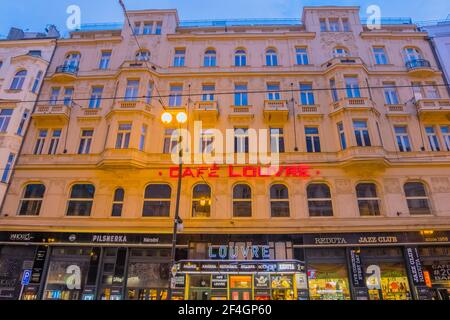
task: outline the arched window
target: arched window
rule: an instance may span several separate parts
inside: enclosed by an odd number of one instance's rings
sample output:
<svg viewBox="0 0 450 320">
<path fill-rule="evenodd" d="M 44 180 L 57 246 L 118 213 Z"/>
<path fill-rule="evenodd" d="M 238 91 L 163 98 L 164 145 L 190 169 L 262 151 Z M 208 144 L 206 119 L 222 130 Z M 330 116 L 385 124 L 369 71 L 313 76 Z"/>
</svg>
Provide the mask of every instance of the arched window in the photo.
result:
<svg viewBox="0 0 450 320">
<path fill-rule="evenodd" d="M 246 184 L 236 184 L 233 189 L 233 217 L 252 217 L 252 194 L 251 187 Z"/>
<path fill-rule="evenodd" d="M 335 47 L 333 50 L 333 57 L 347 57 L 349 56 L 349 52 L 346 48 L 342 47 Z"/>
<path fill-rule="evenodd" d="M 124 201 L 125 192 L 123 188 L 117 188 L 114 193 L 113 203 L 112 208 L 112 214 L 110 214 L 114 217 L 120 217 L 122 214 L 123 205 Z"/>
<path fill-rule="evenodd" d="M 356 186 L 357 199 L 358 201 L 359 211 L 361 216 L 379 216 L 380 214 L 379 199 L 377 193 L 377 188 L 375 184 L 371 183 L 361 183 Z"/>
<path fill-rule="evenodd" d="M 325 184 L 310 184 L 307 188 L 307 194 L 309 213 L 310 217 L 329 216 L 333 216 L 333 212 L 331 194 L 330 188 Z"/>
<path fill-rule="evenodd" d="M 429 202 L 429 198 L 424 184 L 420 182 L 409 182 L 404 185 L 404 190 L 410 214 L 413 215 L 426 215 L 431 214 L 431 211 Z"/>
<path fill-rule="evenodd" d="M 418 49 L 414 47 L 408 47 L 404 49 L 404 55 L 405 61 L 406 63 L 415 61 L 423 59 L 422 55 L 419 49 Z"/>
<path fill-rule="evenodd" d="M 244 49 L 237 49 L 235 52 L 235 66 L 241 67 L 242 66 L 246 66 L 247 64 L 247 59 L 246 50 Z"/>
<path fill-rule="evenodd" d="M 81 54 L 77 52 L 73 53 L 71 53 L 67 54 L 65 59 L 64 66 L 69 69 L 76 71 L 78 70 L 81 57 Z"/>
<path fill-rule="evenodd" d="M 170 217 L 171 193 L 171 189 L 170 185 L 164 184 L 152 184 L 147 186 L 145 190 L 143 211 L 142 213 L 143 217 Z"/>
<path fill-rule="evenodd" d="M 212 49 L 209 49 L 205 51 L 204 58 L 204 66 L 207 67 L 215 67 L 217 61 L 216 50 Z"/>
<path fill-rule="evenodd" d="M 147 50 L 141 50 L 137 52 L 135 57 L 136 59 L 136 61 L 149 61 L 150 59 L 150 52 Z"/>
<path fill-rule="evenodd" d="M 275 184 L 271 186 L 270 191 L 271 217 L 290 217 L 289 194 L 288 189 L 285 185 L 281 184 Z"/>
<path fill-rule="evenodd" d="M 266 65 L 269 66 L 277 66 L 278 64 L 278 56 L 276 50 L 272 48 L 270 48 L 266 50 Z"/>
<path fill-rule="evenodd" d="M 211 189 L 209 185 L 205 184 L 198 184 L 193 188 L 192 207 L 192 217 L 210 217 L 211 211 Z"/>
<path fill-rule="evenodd" d="M 25 216 L 38 216 L 40 212 L 41 207 L 46 188 L 43 184 L 28 184 L 24 189 L 22 197 L 20 203 L 19 210 L 18 214 Z"/>
<path fill-rule="evenodd" d="M 25 70 L 21 70 L 16 73 L 11 84 L 10 90 L 22 90 L 23 85 L 27 75 L 27 71 Z"/>
<path fill-rule="evenodd" d="M 94 185 L 90 184 L 77 184 L 72 186 L 66 214 L 68 216 L 90 216 L 92 208 L 95 193 L 95 189 Z"/>
</svg>

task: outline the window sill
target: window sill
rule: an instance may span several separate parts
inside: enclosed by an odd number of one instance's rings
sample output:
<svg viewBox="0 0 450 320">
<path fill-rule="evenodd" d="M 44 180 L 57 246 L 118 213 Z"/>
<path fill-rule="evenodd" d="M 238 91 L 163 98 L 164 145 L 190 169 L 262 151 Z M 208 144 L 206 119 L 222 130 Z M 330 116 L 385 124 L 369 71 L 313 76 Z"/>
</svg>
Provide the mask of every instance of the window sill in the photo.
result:
<svg viewBox="0 0 450 320">
<path fill-rule="evenodd" d="M 22 89 L 5 89 L 4 91 L 7 93 L 19 93 L 23 91 Z"/>
</svg>

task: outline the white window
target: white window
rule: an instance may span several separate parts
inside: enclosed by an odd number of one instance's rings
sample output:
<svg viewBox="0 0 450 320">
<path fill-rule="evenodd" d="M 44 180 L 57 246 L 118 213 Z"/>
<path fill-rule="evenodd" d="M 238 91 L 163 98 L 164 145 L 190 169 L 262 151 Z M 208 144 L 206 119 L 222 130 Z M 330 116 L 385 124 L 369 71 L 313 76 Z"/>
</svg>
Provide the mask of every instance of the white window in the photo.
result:
<svg viewBox="0 0 450 320">
<path fill-rule="evenodd" d="M 216 51 L 213 49 L 209 49 L 205 51 L 204 60 L 204 66 L 207 67 L 215 67 L 217 62 Z"/>
<path fill-rule="evenodd" d="M 361 96 L 360 88 L 358 78 L 356 77 L 345 77 L 345 82 L 346 88 L 347 98 L 360 98 Z"/>
<path fill-rule="evenodd" d="M 340 21 L 342 21 L 342 25 L 344 33 L 345 32 L 349 32 L 351 31 L 350 28 L 350 24 L 348 19 L 346 18 L 344 18 Z"/>
<path fill-rule="evenodd" d="M 30 110 L 29 109 L 25 109 L 25 110 L 20 121 L 17 132 L 17 135 L 22 136 L 23 130 L 28 119 L 30 114 Z M 1 127 L 1 119 L 0 121 L 0 129 Z M 1 118 L 1 111 L 0 113 L 0 120 Z M 0 131 L 1 133 L 1 129 Z"/>
<path fill-rule="evenodd" d="M 13 109 L 0 109 L 0 133 L 5 133 L 7 130 L 13 113 Z"/>
<path fill-rule="evenodd" d="M 149 61 L 150 59 L 150 52 L 146 50 L 142 50 L 137 52 L 135 58 L 136 56 L 136 61 Z"/>
<path fill-rule="evenodd" d="M 431 150 L 434 151 L 439 151 L 441 150 L 437 134 L 436 133 L 435 129 L 433 126 L 430 126 L 426 127 L 426 132 L 430 146 Z"/>
<path fill-rule="evenodd" d="M 43 72 L 41 71 L 40 70 L 37 74 L 37 75 L 33 84 L 32 91 L 32 93 L 36 93 L 38 90 L 40 86 L 40 83 L 42 78 Z"/>
<path fill-rule="evenodd" d="M 89 154 L 90 152 L 90 147 L 91 147 L 94 130 L 89 130 L 82 130 L 81 133 L 80 146 L 79 144 L 78 154 Z"/>
<path fill-rule="evenodd" d="M 80 53 L 69 53 L 66 57 L 64 64 L 64 65 L 68 70 L 69 71 L 78 71 L 81 55 Z"/>
<path fill-rule="evenodd" d="M 239 67 L 248 65 L 247 64 L 247 58 L 246 51 L 243 49 L 239 49 L 235 51 L 235 66 Z"/>
<path fill-rule="evenodd" d="M 246 128 L 235 128 L 234 131 L 234 148 L 235 153 L 248 153 L 249 151 L 249 138 L 248 129 Z"/>
<path fill-rule="evenodd" d="M 280 88 L 280 87 L 279 83 L 268 83 L 267 86 L 267 92 L 268 90 L 267 96 L 268 100 L 275 101 L 273 100 L 277 101 L 281 99 Z"/>
<path fill-rule="evenodd" d="M 169 106 L 172 107 L 177 107 L 181 106 L 182 102 L 183 85 L 171 85 L 170 87 Z"/>
<path fill-rule="evenodd" d="M 27 71 L 26 70 L 22 70 L 18 72 L 17 72 L 14 77 L 10 87 L 11 90 L 22 90 L 23 85 L 27 75 Z"/>
<path fill-rule="evenodd" d="M 338 122 L 337 125 L 339 137 L 341 148 L 343 150 L 345 150 L 347 147 L 347 143 L 345 133 L 344 126 L 342 122 Z"/>
<path fill-rule="evenodd" d="M 145 99 L 147 104 L 150 104 L 152 99 L 153 91 L 153 82 L 149 81 L 147 85 L 147 91 Z"/>
<path fill-rule="evenodd" d="M 349 55 L 349 53 L 347 49 L 340 47 L 335 47 L 333 51 L 333 56 L 336 57 L 348 57 Z"/>
<path fill-rule="evenodd" d="M 6 183 L 8 182 L 12 168 L 14 162 L 15 156 L 15 154 L 11 153 L 10 153 L 5 167 L 3 173 L 2 177 L 1 182 Z"/>
<path fill-rule="evenodd" d="M 89 108 L 91 109 L 95 109 L 100 108 L 102 97 L 103 91 L 103 87 L 93 87 L 91 91 L 91 95 L 89 103 Z"/>
<path fill-rule="evenodd" d="M 300 101 L 302 105 L 314 105 L 315 103 L 314 94 L 312 84 L 308 83 L 300 83 Z"/>
<path fill-rule="evenodd" d="M 271 186 L 270 191 L 271 217 L 290 217 L 289 194 L 288 188 L 285 185 L 279 184 L 275 184 Z"/>
<path fill-rule="evenodd" d="M 405 62 L 411 62 L 415 61 L 423 59 L 422 58 L 422 56 L 419 50 L 415 48 L 410 47 L 404 49 L 405 58 Z"/>
<path fill-rule="evenodd" d="M 102 53 L 99 65 L 99 69 L 108 69 L 109 67 L 111 57 L 112 53 L 111 51 L 102 51 Z"/>
<path fill-rule="evenodd" d="M 366 147 L 371 146 L 371 142 L 368 128 L 367 121 L 363 120 L 354 120 L 353 123 L 354 131 L 357 144 L 358 147 Z"/>
<path fill-rule="evenodd" d="M 33 154 L 38 155 L 42 154 L 43 149 L 47 135 L 48 131 L 47 129 L 40 129 L 38 133 L 38 137 L 35 146 Z"/>
<path fill-rule="evenodd" d="M 185 66 L 185 58 L 186 50 L 184 49 L 175 49 L 175 52 L 173 66 L 176 67 L 181 67 Z"/>
<path fill-rule="evenodd" d="M 330 79 L 330 83 L 331 95 L 334 102 L 337 102 L 339 99 L 339 94 L 336 86 L 336 82 L 334 78 L 332 79 Z"/>
<path fill-rule="evenodd" d="M 269 66 L 278 66 L 278 56 L 276 50 L 272 48 L 266 50 L 266 65 Z"/>
<path fill-rule="evenodd" d="M 248 104 L 248 98 L 247 85 L 245 84 L 235 84 L 234 105 L 237 106 L 247 106 Z"/>
<path fill-rule="evenodd" d="M 377 188 L 375 184 L 371 183 L 361 183 L 356 186 L 357 199 L 359 210 L 361 216 L 380 216 L 380 208 L 379 204 L 380 200 L 377 193 Z"/>
<path fill-rule="evenodd" d="M 317 127 L 305 127 L 306 148 L 307 152 L 312 153 L 321 152 L 321 146 L 320 141 L 319 128 Z"/>
<path fill-rule="evenodd" d="M 424 95 L 423 88 L 421 82 L 412 82 L 412 89 L 414 97 L 416 101 L 422 100 Z"/>
<path fill-rule="evenodd" d="M 396 137 L 397 144 L 400 152 L 409 152 L 411 151 L 411 147 L 407 126 L 395 126 L 394 129 Z"/>
<path fill-rule="evenodd" d="M 77 184 L 72 187 L 71 193 L 68 202 L 66 216 L 90 216 L 93 204 L 93 201 L 95 193 L 95 187 L 90 184 Z"/>
<path fill-rule="evenodd" d="M 283 128 L 270 128 L 270 140 L 271 152 L 274 153 L 284 153 L 285 151 L 284 131 Z"/>
<path fill-rule="evenodd" d="M 446 147 L 447 151 L 450 151 L 450 126 L 446 125 L 448 126 L 441 126 L 441 131 Z"/>
<path fill-rule="evenodd" d="M 125 192 L 123 188 L 117 188 L 114 193 L 114 196 L 112 206 L 112 211 L 111 216 L 114 217 L 120 217 L 122 214 L 122 208 L 123 210 Z"/>
<path fill-rule="evenodd" d="M 341 31 L 340 28 L 339 19 L 335 18 L 330 18 L 329 21 L 329 31 L 333 32 L 337 32 Z"/>
<path fill-rule="evenodd" d="M 319 20 L 320 26 L 320 30 L 321 32 L 325 32 L 329 29 L 327 27 L 327 23 L 326 19 L 322 18 Z"/>
<path fill-rule="evenodd" d="M 307 48 L 303 47 L 300 47 L 296 48 L 296 60 L 298 65 L 308 65 L 309 63 L 309 59 L 308 55 Z"/>
<path fill-rule="evenodd" d="M 167 154 L 176 153 L 177 153 L 179 137 L 178 135 L 178 131 L 177 131 L 173 129 L 166 129 L 164 133 L 164 144 L 163 153 Z"/>
<path fill-rule="evenodd" d="M 118 149 L 128 149 L 129 147 L 130 138 L 132 129 L 132 124 L 130 123 L 121 123 L 123 124 L 119 124 L 119 128 L 118 129 L 116 143 L 115 148 Z"/>
<path fill-rule="evenodd" d="M 153 26 L 153 22 L 144 22 L 143 30 L 143 34 L 145 35 L 149 35 L 152 34 Z"/>
<path fill-rule="evenodd" d="M 60 90 L 60 88 L 58 87 L 53 87 L 51 91 L 50 101 L 50 105 L 56 105 L 58 101 Z"/>
<path fill-rule="evenodd" d="M 404 185 L 404 190 L 407 203 L 409 209 L 410 215 L 426 215 L 431 214 L 429 199 L 426 189 L 423 183 L 419 182 L 411 182 Z"/>
<path fill-rule="evenodd" d="M 63 104 L 66 106 L 71 106 L 72 102 L 72 101 L 74 90 L 73 88 L 66 88 L 64 89 Z"/>
<path fill-rule="evenodd" d="M 250 186 L 246 184 L 236 184 L 233 189 L 233 217 L 252 217 L 252 191 Z"/>
<path fill-rule="evenodd" d="M 388 63 L 386 52 L 384 47 L 373 47 L 373 52 L 375 60 L 375 63 L 378 65 L 384 65 Z"/>
<path fill-rule="evenodd" d="M 211 154 L 213 151 L 214 139 L 214 135 L 212 130 L 210 129 L 203 129 L 201 133 L 200 149 L 200 153 Z"/>
<path fill-rule="evenodd" d="M 143 124 L 141 128 L 141 132 L 139 145 L 139 149 L 140 151 L 144 151 L 145 147 L 146 137 L 148 128 L 147 125 Z"/>
<path fill-rule="evenodd" d="M 136 101 L 138 97 L 139 93 L 139 87 L 140 81 L 138 80 L 128 80 L 127 83 L 127 85 L 125 93 L 125 101 Z"/>
<path fill-rule="evenodd" d="M 40 212 L 41 207 L 45 192 L 45 186 L 42 184 L 28 184 L 24 189 L 20 203 L 19 208 L 18 215 L 25 216 L 38 216 Z"/>
<path fill-rule="evenodd" d="M 214 95 L 215 89 L 215 85 L 213 84 L 204 84 L 202 87 L 203 94 L 202 95 L 202 101 L 214 101 L 215 97 Z"/>
<path fill-rule="evenodd" d="M 140 34 L 141 22 L 135 22 L 133 32 L 135 35 L 139 35 Z"/>
<path fill-rule="evenodd" d="M 440 98 L 439 91 L 437 87 L 435 82 L 426 82 L 425 90 L 426 96 L 429 99 L 438 99 Z"/>
<path fill-rule="evenodd" d="M 155 34 L 157 35 L 161 35 L 162 31 L 162 22 L 156 22 L 156 27 Z"/>
<path fill-rule="evenodd" d="M 399 100 L 397 90 L 395 84 L 396 83 L 383 83 L 384 91 L 385 98 L 386 104 L 391 105 L 395 105 L 399 104 Z"/>
<path fill-rule="evenodd" d="M 204 218 L 206 217 L 210 217 L 211 211 L 211 189 L 209 185 L 205 184 L 198 184 L 193 187 L 192 204 L 192 217 L 200 217 Z"/>
<path fill-rule="evenodd" d="M 48 149 L 48 154 L 52 155 L 56 154 L 60 139 L 61 135 L 61 129 L 53 129 L 52 132 L 52 136 L 50 142 L 49 151 Z"/>
</svg>

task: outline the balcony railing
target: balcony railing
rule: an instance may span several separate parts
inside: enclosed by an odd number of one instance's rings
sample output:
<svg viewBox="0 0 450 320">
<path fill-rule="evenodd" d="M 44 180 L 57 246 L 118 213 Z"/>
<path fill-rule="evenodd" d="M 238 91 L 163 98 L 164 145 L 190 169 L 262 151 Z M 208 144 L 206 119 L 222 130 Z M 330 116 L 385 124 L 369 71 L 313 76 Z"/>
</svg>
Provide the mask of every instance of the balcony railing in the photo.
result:
<svg viewBox="0 0 450 320">
<path fill-rule="evenodd" d="M 407 61 L 405 65 L 408 70 L 413 70 L 423 68 L 431 68 L 431 65 L 429 61 L 424 59 L 419 59 L 415 60 Z"/>
<path fill-rule="evenodd" d="M 285 100 L 266 100 L 264 103 L 264 109 L 267 111 L 284 111 L 288 110 L 287 107 L 287 101 Z"/>
<path fill-rule="evenodd" d="M 79 69 L 78 66 L 64 65 L 60 66 L 58 66 L 55 71 L 55 73 L 60 74 L 71 74 L 75 75 L 77 74 Z"/>
</svg>

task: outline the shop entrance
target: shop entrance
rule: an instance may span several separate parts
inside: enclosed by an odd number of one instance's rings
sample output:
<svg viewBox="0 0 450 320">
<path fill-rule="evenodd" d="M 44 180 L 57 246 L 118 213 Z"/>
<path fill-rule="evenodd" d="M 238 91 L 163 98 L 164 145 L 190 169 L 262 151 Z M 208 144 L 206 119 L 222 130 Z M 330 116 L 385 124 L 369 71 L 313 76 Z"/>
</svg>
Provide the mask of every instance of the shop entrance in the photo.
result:
<svg viewBox="0 0 450 320">
<path fill-rule="evenodd" d="M 229 286 L 230 290 L 230 300 L 242 300 L 246 301 L 248 300 L 252 300 L 252 277 L 251 275 L 247 275 L 245 276 L 230 276 L 229 280 L 230 282 Z"/>
<path fill-rule="evenodd" d="M 445 289 L 432 289 L 432 298 L 433 300 L 437 300 L 450 301 L 450 289 Z"/>
</svg>

